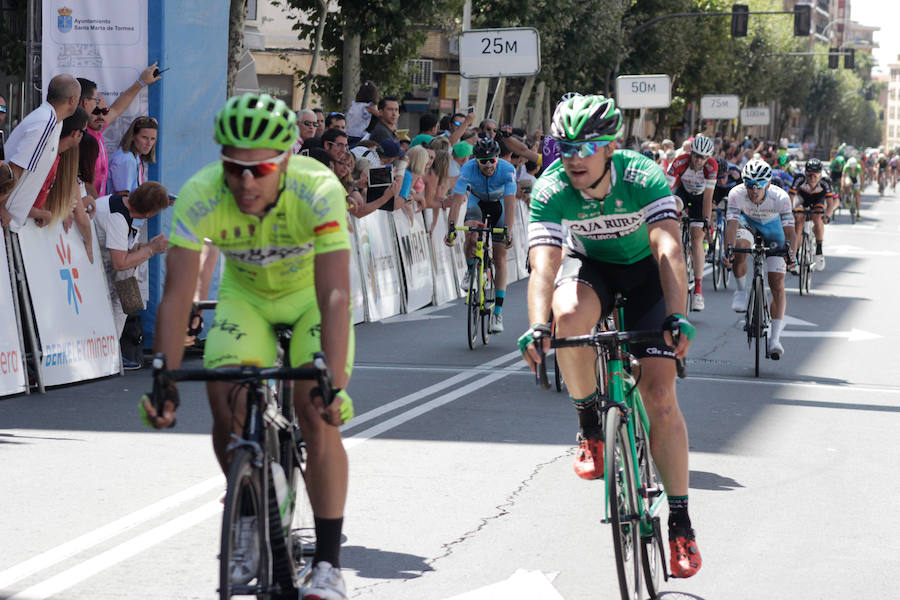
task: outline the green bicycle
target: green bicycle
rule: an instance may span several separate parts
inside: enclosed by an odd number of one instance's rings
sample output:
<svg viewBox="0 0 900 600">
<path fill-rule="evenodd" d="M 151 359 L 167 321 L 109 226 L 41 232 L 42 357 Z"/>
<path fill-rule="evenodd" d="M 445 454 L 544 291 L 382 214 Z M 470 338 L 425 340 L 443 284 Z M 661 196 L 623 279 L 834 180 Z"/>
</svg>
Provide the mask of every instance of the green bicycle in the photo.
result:
<svg viewBox="0 0 900 600">
<path fill-rule="evenodd" d="M 661 583 L 669 578 L 659 513 L 666 500 L 666 494 L 650 453 L 649 420 L 638 390 L 640 371 L 636 359 L 627 352 L 627 343 L 658 342 L 663 334 L 659 331 L 619 331 L 614 328 L 609 330 L 595 330 L 593 334 L 561 338 L 550 338 L 551 349 L 591 346 L 598 350 L 597 383 L 601 399 L 599 406 L 605 444 L 605 496 L 606 518 L 601 522 L 611 524 L 617 574 L 622 600 L 640 600 L 642 584 L 652 600 L 659 594 Z M 537 376 L 539 384 L 546 390 L 550 387 L 538 331 L 534 342 L 541 356 Z M 684 361 L 678 360 L 678 376 L 685 377 Z M 618 323 L 623 323 L 621 301 L 617 299 Z"/>
<path fill-rule="evenodd" d="M 468 272 L 468 277 L 465 283 L 467 312 L 467 339 L 469 347 L 474 350 L 478 339 L 479 325 L 483 344 L 488 344 L 490 337 L 490 318 L 495 299 L 495 270 L 492 251 L 492 234 L 502 234 L 507 239 L 507 227 L 488 228 L 483 224 L 468 226 L 455 226 L 452 220 L 449 224 L 449 241 L 453 242 L 456 231 L 464 231 L 477 234 L 473 258 L 474 262 Z"/>
</svg>

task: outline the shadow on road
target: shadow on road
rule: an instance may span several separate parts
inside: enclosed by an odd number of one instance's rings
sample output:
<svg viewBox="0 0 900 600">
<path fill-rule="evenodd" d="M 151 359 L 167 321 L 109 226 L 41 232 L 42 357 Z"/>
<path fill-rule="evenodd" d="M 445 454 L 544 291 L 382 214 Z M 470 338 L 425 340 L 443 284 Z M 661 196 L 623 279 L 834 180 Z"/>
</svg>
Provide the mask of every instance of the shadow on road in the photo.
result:
<svg viewBox="0 0 900 600">
<path fill-rule="evenodd" d="M 693 489 L 700 489 L 714 491 L 730 491 L 744 487 L 734 479 L 714 473 L 701 471 L 690 471 L 690 487 Z"/>
<path fill-rule="evenodd" d="M 424 572 L 434 571 L 427 563 L 425 558 L 411 554 L 383 550 L 361 546 L 342 546 L 341 553 L 342 568 L 356 571 L 359 577 L 377 579 L 412 579 L 422 576 Z"/>
</svg>

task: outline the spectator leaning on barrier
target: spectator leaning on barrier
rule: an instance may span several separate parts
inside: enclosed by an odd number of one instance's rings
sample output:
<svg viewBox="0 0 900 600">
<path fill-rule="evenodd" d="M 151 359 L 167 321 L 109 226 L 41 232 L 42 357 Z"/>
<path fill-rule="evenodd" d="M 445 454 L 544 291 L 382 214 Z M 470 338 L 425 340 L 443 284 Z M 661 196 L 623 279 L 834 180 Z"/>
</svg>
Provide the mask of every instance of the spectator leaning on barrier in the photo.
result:
<svg viewBox="0 0 900 600">
<path fill-rule="evenodd" d="M 399 138 L 396 131 L 396 126 L 399 119 L 399 102 L 397 98 L 393 97 L 384 97 L 379 101 L 378 106 L 380 113 L 378 121 L 371 130 L 370 139 L 380 143 L 385 140 L 391 139 L 397 142 Z"/>
<path fill-rule="evenodd" d="M 83 134 L 87 121 L 87 113 L 77 106 L 75 113 L 64 120 L 57 151 L 57 155 L 27 216 L 33 219 L 37 227 L 43 227 L 63 218 L 68 214 L 71 208 L 70 202 L 57 202 L 51 206 L 47 206 L 47 200 L 49 192 L 57 179 L 58 166 L 62 156 L 77 146 Z M 68 201 L 74 196 L 74 192 L 70 187 L 75 184 L 74 172 L 71 181 L 63 181 L 61 185 L 67 188 Z M 77 171 L 77 153 L 75 157 L 75 168 Z M 66 165 L 71 169 L 71 165 Z"/>
<path fill-rule="evenodd" d="M 59 140 L 64 120 L 76 112 L 81 92 L 80 85 L 75 78 L 63 74 L 52 77 L 47 88 L 47 99 L 36 109 L 27 115 L 13 131 L 6 145 L 6 152 L 10 165 L 18 180 L 14 189 L 6 201 L 6 216 L 2 225 L 10 224 L 15 231 L 22 227 L 57 157 Z"/>
<path fill-rule="evenodd" d="M 156 119 L 146 116 L 142 116 L 133 120 L 124 134 L 116 151 L 110 159 L 107 189 L 112 193 L 121 194 L 125 192 L 132 192 L 141 184 L 147 180 L 147 165 L 156 162 L 156 145 L 159 125 Z"/>
<path fill-rule="evenodd" d="M 155 62 L 145 68 L 134 82 L 116 98 L 112 105 L 107 107 L 107 100 L 97 92 L 97 84 L 91 80 L 79 78 L 82 88 L 80 100 L 81 105 L 91 116 L 88 126 L 88 133 L 95 137 L 98 143 L 99 153 L 95 169 L 95 179 L 91 182 L 98 195 L 103 195 L 107 193 L 108 164 L 109 160 L 103 137 L 103 133 L 109 124 L 118 119 L 131 104 L 142 89 L 161 79 L 157 71 L 157 63 Z"/>
<path fill-rule="evenodd" d="M 150 218 L 169 206 L 169 196 L 165 186 L 153 181 L 141 185 L 130 195 L 108 195 L 97 199 L 94 218 L 108 282 L 117 338 L 121 337 L 127 316 L 123 311 L 119 297 L 115 287 L 115 281 L 150 259 L 155 254 L 164 253 L 168 247 L 168 241 L 162 233 L 154 237 L 146 244 L 137 243 L 137 230 L 132 227 L 132 223 L 135 218 Z M 126 368 L 139 368 L 139 364 L 132 366 L 126 364 Z"/>
</svg>

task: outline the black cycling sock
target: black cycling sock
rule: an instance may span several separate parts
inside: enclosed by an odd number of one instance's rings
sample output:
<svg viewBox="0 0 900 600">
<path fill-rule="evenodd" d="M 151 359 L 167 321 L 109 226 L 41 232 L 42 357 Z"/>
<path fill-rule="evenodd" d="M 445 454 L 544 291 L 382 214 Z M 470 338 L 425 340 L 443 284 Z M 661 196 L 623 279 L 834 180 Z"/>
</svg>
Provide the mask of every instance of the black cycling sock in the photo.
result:
<svg viewBox="0 0 900 600">
<path fill-rule="evenodd" d="M 576 399 L 570 396 L 571 400 L 575 406 L 579 420 L 579 425 L 585 437 L 598 438 L 602 435 L 600 426 L 599 415 L 597 408 L 598 395 L 596 391 L 587 397 L 582 399 Z"/>
<path fill-rule="evenodd" d="M 343 518 L 331 519 L 326 519 L 315 517 L 316 548 L 313 560 L 314 565 L 324 561 L 329 562 L 334 568 L 340 568 L 340 548 L 342 532 L 342 526 Z"/>
<path fill-rule="evenodd" d="M 816 244 L 815 254 L 817 255 L 821 255 L 822 253 L 822 242 L 817 241 Z"/>
<path fill-rule="evenodd" d="M 669 512 L 668 524 L 669 528 L 677 527 L 691 529 L 691 522 L 688 513 L 688 496 L 668 496 Z"/>
</svg>

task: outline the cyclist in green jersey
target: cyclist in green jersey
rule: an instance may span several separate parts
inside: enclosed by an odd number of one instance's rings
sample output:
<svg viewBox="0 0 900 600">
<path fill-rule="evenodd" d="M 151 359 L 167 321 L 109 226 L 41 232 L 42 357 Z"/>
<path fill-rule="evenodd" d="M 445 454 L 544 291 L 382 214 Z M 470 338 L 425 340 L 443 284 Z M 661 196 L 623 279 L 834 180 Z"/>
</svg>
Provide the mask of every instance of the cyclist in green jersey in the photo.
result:
<svg viewBox="0 0 900 600">
<path fill-rule="evenodd" d="M 847 193 L 852 193 L 856 208 L 856 218 L 860 219 L 860 189 L 865 186 L 865 169 L 856 157 L 851 157 L 845 165 L 842 171 L 842 189 Z"/>
<path fill-rule="evenodd" d="M 570 98 L 556 106 L 551 132 L 562 157 L 547 168 L 533 188 L 529 229 L 529 254 L 532 270 L 527 291 L 531 327 L 519 340 L 519 347 L 533 371 L 540 356 L 534 346 L 535 330 L 547 335 L 543 347 L 549 351 L 550 316 L 552 308 L 557 336 L 587 335 L 603 316 L 612 312 L 616 293 L 624 295 L 625 329 L 681 329 L 678 345 L 666 332 L 666 344 L 629 345 L 641 364 L 640 391 L 650 418 L 650 446 L 670 498 L 669 532 L 672 574 L 689 578 L 702 565 L 687 509 L 688 479 L 688 440 L 686 426 L 675 396 L 676 359 L 686 356 L 694 330 L 686 317 L 687 282 L 676 203 L 662 170 L 649 158 L 628 150 L 616 150 L 616 141 L 622 126 L 622 116 L 612 100 L 599 95 Z M 559 364 L 580 419 L 579 446 L 574 465 L 577 476 L 590 480 L 603 476 L 603 444 L 597 412 L 598 395 L 595 386 L 595 351 L 590 348 L 558 349 Z"/>
<path fill-rule="evenodd" d="M 284 102 L 265 95 L 247 94 L 229 99 L 216 116 L 215 139 L 222 146 L 221 160 L 206 166 L 185 183 L 175 204 L 164 294 L 158 310 L 155 350 L 165 354 L 169 368 L 178 368 L 182 360 L 185 326 L 188 322 L 204 239 L 210 239 L 226 257 L 216 313 L 205 345 L 204 364 L 207 368 L 239 366 L 243 363 L 271 366 L 276 358 L 275 324 L 294 324 L 290 352 L 292 366 L 310 365 L 314 351 L 324 351 L 337 388 L 346 387 L 352 365 L 353 347 L 350 306 L 349 245 L 344 187 L 333 173 L 314 159 L 291 155 L 290 150 L 298 135 L 296 115 Z M 352 402 L 342 391 L 326 409 L 319 398 L 311 399 L 312 381 L 295 381 L 294 403 L 308 450 L 307 487 L 314 514 L 317 543 L 311 582 L 301 593 L 303 598 L 338 599 L 347 598 L 339 561 L 342 521 L 348 481 L 347 457 L 338 426 L 352 415 Z M 245 394 L 231 382 L 209 382 L 207 388 L 213 419 L 213 446 L 220 465 L 227 474 L 230 457 L 226 448 L 233 433 L 240 435 L 243 426 L 234 415 L 244 415 Z M 257 528 L 251 517 L 242 517 L 240 546 L 245 563 L 234 567 L 237 572 L 255 574 L 259 556 L 252 537 Z M 163 412 L 157 415 L 149 398 L 141 401 L 148 419 L 157 429 L 173 425 L 179 397 L 174 386 L 167 391 Z"/>
</svg>

